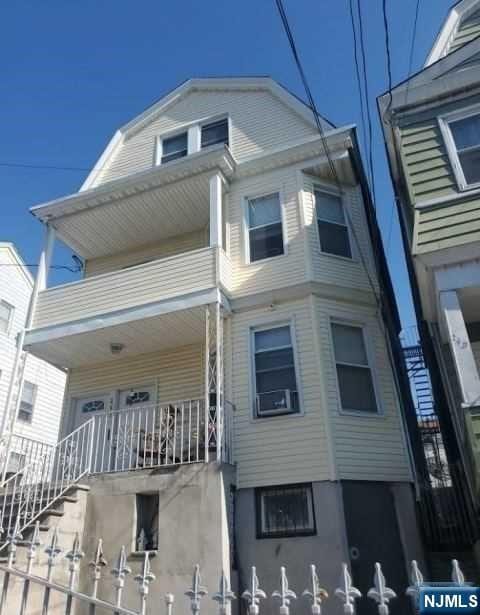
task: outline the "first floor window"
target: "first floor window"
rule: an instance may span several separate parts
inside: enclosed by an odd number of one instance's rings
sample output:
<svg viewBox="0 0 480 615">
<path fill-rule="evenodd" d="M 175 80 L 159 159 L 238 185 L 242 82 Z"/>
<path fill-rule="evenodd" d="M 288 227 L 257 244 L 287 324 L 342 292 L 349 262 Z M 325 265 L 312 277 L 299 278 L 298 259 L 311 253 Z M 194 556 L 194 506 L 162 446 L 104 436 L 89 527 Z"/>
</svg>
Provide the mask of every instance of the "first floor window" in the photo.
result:
<svg viewBox="0 0 480 615">
<path fill-rule="evenodd" d="M 228 119 L 224 117 L 224 119 L 206 124 L 201 127 L 201 149 L 217 144 L 222 143 L 229 145 L 228 128 Z"/>
<path fill-rule="evenodd" d="M 248 201 L 249 262 L 253 262 L 267 258 L 284 254 L 283 235 L 281 215 L 280 197 L 278 193 L 274 193 L 263 197 L 253 198 Z"/>
<path fill-rule="evenodd" d="M 255 386 L 255 415 L 260 418 L 268 416 L 299 412 L 299 401 L 294 353 L 291 335 L 291 329 L 289 324 L 272 328 L 255 330 L 253 331 Z"/>
<path fill-rule="evenodd" d="M 352 258 L 352 255 L 348 230 L 341 196 L 326 192 L 317 189 L 314 191 L 315 197 L 315 202 L 318 230 L 321 250 L 326 253 L 348 258 Z"/>
<path fill-rule="evenodd" d="M 157 549 L 158 545 L 158 525 L 159 503 L 159 497 L 158 493 L 142 493 L 136 495 L 136 532 L 135 551 L 148 551 Z"/>
<path fill-rule="evenodd" d="M 312 535 L 316 533 L 313 501 L 311 484 L 299 484 L 283 486 L 256 488 L 256 495 L 257 538 L 273 537 L 298 536 Z"/>
<path fill-rule="evenodd" d="M 188 150 L 188 139 L 187 132 L 185 132 L 162 140 L 162 154 L 161 163 L 163 164 L 176 159 L 187 156 Z"/>
<path fill-rule="evenodd" d="M 451 133 L 456 151 L 451 153 L 457 157 L 459 166 L 464 179 L 461 183 L 465 185 L 476 184 L 480 182 L 480 112 L 463 118 L 448 121 L 448 125 Z"/>
<path fill-rule="evenodd" d="M 356 411 L 366 413 L 377 413 L 377 406 L 372 374 L 367 355 L 363 328 L 359 326 L 336 323 L 332 323 L 332 332 L 337 375 L 341 405 L 342 409 L 346 411 Z"/>
<path fill-rule="evenodd" d="M 14 310 L 13 306 L 4 300 L 0 300 L 0 332 L 7 333 L 9 332 Z"/>
<path fill-rule="evenodd" d="M 32 422 L 33 411 L 37 390 L 37 385 L 25 380 L 23 384 L 20 405 L 18 415 L 18 419 L 27 422 Z"/>
</svg>

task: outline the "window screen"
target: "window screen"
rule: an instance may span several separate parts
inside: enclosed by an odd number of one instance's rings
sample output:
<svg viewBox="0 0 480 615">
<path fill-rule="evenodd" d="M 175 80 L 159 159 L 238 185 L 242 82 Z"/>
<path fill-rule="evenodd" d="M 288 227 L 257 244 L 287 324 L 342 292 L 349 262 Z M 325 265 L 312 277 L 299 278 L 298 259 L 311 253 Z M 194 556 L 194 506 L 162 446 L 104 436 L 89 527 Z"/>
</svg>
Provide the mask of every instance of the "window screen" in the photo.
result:
<svg viewBox="0 0 480 615">
<path fill-rule="evenodd" d="M 341 197 L 315 189 L 315 199 L 317 220 L 321 250 L 327 253 L 345 257 L 352 258 L 348 229 L 346 222 Z"/>
<path fill-rule="evenodd" d="M 315 524 L 311 484 L 296 485 L 262 488 L 256 489 L 257 525 L 257 533 L 258 537 L 294 536 L 315 534 Z"/>
<path fill-rule="evenodd" d="M 28 381 L 24 381 L 23 385 L 21 398 L 19 410 L 18 415 L 18 419 L 27 422 L 32 422 L 33 411 L 37 389 L 37 385 L 34 384 Z"/>
<path fill-rule="evenodd" d="M 284 253 L 280 200 L 278 192 L 273 194 L 248 200 L 248 215 L 249 241 L 250 263 L 267 258 L 280 255 Z"/>
<path fill-rule="evenodd" d="M 201 131 L 201 148 L 203 148 L 220 143 L 229 144 L 228 133 L 228 121 L 227 118 L 202 126 Z"/>
<path fill-rule="evenodd" d="M 455 145 L 459 161 L 467 184 L 472 184 L 480 182 L 480 114 L 476 114 L 459 120 L 449 122 L 449 124 Z"/>
<path fill-rule="evenodd" d="M 163 164 L 176 159 L 187 156 L 188 150 L 188 137 L 186 132 L 169 138 L 162 139 L 162 156 L 161 163 Z"/>
<path fill-rule="evenodd" d="M 367 356 L 363 331 L 362 327 L 333 323 L 332 328 L 333 342 L 341 405 L 343 410 L 371 413 L 377 412 L 377 407 L 372 375 Z"/>
<path fill-rule="evenodd" d="M 289 325 L 267 329 L 254 331 L 254 355 L 256 416 L 259 417 L 298 412 L 299 406 L 294 356 Z"/>
</svg>

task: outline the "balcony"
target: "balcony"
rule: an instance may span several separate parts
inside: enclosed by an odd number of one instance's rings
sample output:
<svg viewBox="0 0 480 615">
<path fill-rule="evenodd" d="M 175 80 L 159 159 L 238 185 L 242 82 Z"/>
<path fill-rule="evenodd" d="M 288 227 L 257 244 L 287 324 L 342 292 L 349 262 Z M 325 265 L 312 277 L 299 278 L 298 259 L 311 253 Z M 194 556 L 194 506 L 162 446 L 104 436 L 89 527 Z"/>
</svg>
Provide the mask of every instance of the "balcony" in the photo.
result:
<svg viewBox="0 0 480 615">
<path fill-rule="evenodd" d="M 135 354 L 203 341 L 205 332 L 204 306 L 216 302 L 228 305 L 227 293 L 230 286 L 231 265 L 228 257 L 221 247 L 205 247 L 105 274 L 89 277 L 80 281 L 44 290 L 39 293 L 32 324 L 25 336 L 25 347 L 38 356 L 64 367 L 73 367 L 93 362 L 98 363 L 112 358 L 112 344 L 121 345 L 122 355 Z"/>
</svg>

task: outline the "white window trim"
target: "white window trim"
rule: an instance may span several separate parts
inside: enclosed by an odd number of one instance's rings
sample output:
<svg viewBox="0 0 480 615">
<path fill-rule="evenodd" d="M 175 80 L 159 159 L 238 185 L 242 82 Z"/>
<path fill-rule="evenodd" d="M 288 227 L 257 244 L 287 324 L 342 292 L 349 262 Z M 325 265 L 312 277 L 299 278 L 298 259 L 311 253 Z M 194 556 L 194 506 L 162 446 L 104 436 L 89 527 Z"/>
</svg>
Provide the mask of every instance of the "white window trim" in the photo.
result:
<svg viewBox="0 0 480 615">
<path fill-rule="evenodd" d="M 284 204 L 285 200 L 283 190 L 279 188 L 272 188 L 274 189 L 264 191 L 257 193 L 242 196 L 243 225 L 243 240 L 244 264 L 251 266 L 260 265 L 265 262 L 283 258 L 288 256 L 288 245 L 286 227 L 286 216 Z M 249 215 L 249 201 L 268 196 L 274 194 L 279 194 L 280 218 L 282 229 L 283 254 L 269 257 L 255 261 L 250 261 L 250 238 Z"/>
<path fill-rule="evenodd" d="M 329 321 L 329 335 L 335 380 L 336 388 L 338 413 L 341 415 L 361 417 L 368 419 L 373 419 L 385 416 L 381 400 L 377 369 L 375 364 L 373 347 L 372 346 L 373 332 L 370 326 L 364 322 L 339 318 L 334 316 L 330 316 Z M 332 324 L 344 325 L 361 329 L 369 368 L 371 375 L 377 409 L 377 412 L 368 412 L 352 409 L 344 409 L 342 405 L 340 387 L 337 369 L 337 360 L 336 362 Z M 363 367 L 352 363 L 351 365 L 357 367 Z M 341 363 L 346 365 L 348 363 Z"/>
<path fill-rule="evenodd" d="M 320 254 L 329 257 L 352 263 L 353 262 L 357 262 L 357 254 L 354 243 L 352 233 L 349 217 L 346 213 L 347 207 L 344 196 L 339 190 L 332 186 L 314 181 L 312 188 L 312 196 L 314 207 L 314 220 L 315 232 L 317 240 L 317 244 Z M 340 226 L 346 226 L 351 254 L 351 257 L 333 254 L 325 251 L 322 248 L 318 226 L 317 204 L 316 200 L 315 191 L 322 192 L 340 198 L 345 220 L 345 224 L 343 225 L 320 218 L 332 224 L 337 224 Z"/>
<path fill-rule="evenodd" d="M 183 133 L 187 133 L 187 154 L 184 159 L 192 154 L 202 151 L 201 144 L 201 130 L 203 126 L 225 119 L 227 119 L 228 131 L 229 148 L 231 148 L 232 140 L 232 127 L 231 118 L 228 113 L 223 113 L 182 124 L 168 131 L 163 132 L 155 137 L 154 158 L 154 166 L 162 166 L 161 160 L 163 153 L 163 140 L 177 136 Z M 203 149 L 207 151 L 209 147 Z"/>
<path fill-rule="evenodd" d="M 249 347 L 249 354 L 248 358 L 250 367 L 249 371 L 250 375 L 249 391 L 250 409 L 251 407 L 250 416 L 253 422 L 288 419 L 304 416 L 305 410 L 301 376 L 299 368 L 299 358 L 297 346 L 295 321 L 294 317 L 287 318 L 281 317 L 250 324 L 248 332 L 249 338 L 248 349 Z M 257 416 L 256 409 L 256 382 L 255 359 L 255 346 L 254 333 L 260 331 L 283 327 L 289 325 L 293 353 L 296 382 L 299 407 L 299 411 L 295 412 L 274 414 L 261 417 Z"/>
<path fill-rule="evenodd" d="M 467 118 L 476 115 L 480 115 L 480 105 L 473 105 L 438 117 L 437 119 L 444 141 L 446 147 L 449 160 L 452 167 L 459 191 L 466 191 L 480 188 L 480 181 L 470 184 L 466 180 L 458 155 L 456 145 L 450 127 L 451 122 Z"/>
<path fill-rule="evenodd" d="M 20 400 L 18 408 L 18 412 L 16 420 L 24 424 L 32 424 L 33 422 L 34 412 L 38 394 L 38 390 L 39 388 L 38 384 L 31 381 L 27 379 L 25 379 L 22 384 L 22 389 L 20 393 Z M 28 383 L 33 386 L 33 398 L 31 406 L 32 406 L 31 412 L 29 420 L 25 420 L 20 418 L 20 412 L 22 411 L 21 406 L 23 399 L 22 399 L 25 383 Z"/>
<path fill-rule="evenodd" d="M 5 331 L 0 331 L 0 334 L 2 334 L 8 337 L 10 335 L 12 327 L 15 312 L 15 308 L 12 304 L 5 300 L 1 299 L 0 304 L 2 304 L 6 306 L 10 309 L 9 320 L 8 318 L 7 326 Z"/>
</svg>

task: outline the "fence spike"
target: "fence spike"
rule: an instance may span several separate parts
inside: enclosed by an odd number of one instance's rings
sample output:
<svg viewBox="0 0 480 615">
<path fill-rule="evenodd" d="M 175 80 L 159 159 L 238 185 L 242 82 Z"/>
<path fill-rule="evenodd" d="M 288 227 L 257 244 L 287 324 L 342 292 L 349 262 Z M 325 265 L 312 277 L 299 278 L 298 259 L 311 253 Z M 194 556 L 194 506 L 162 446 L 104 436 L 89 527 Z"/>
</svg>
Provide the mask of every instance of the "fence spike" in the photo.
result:
<svg viewBox="0 0 480 615">
<path fill-rule="evenodd" d="M 289 589 L 288 579 L 286 575 L 286 569 L 282 566 L 280 569 L 280 590 L 275 590 L 272 594 L 272 598 L 279 598 L 281 602 L 280 609 L 280 615 L 289 615 L 289 609 L 291 600 L 297 598 L 296 593 Z"/>
<path fill-rule="evenodd" d="M 407 587 L 406 594 L 416 600 L 419 596 L 420 588 L 423 583 L 424 579 L 422 574 L 419 568 L 416 560 L 412 560 L 411 564 L 410 581 L 410 585 L 411 586 Z"/>
<path fill-rule="evenodd" d="M 141 599 L 141 605 L 139 615 L 144 615 L 146 610 L 146 602 L 149 591 L 150 582 L 154 581 L 156 577 L 151 571 L 149 557 L 150 553 L 146 550 L 144 557 L 141 574 L 135 576 L 134 579 L 139 585 L 139 592 Z"/>
<path fill-rule="evenodd" d="M 311 590 L 309 589 L 304 590 L 302 596 L 309 598 L 312 602 L 312 606 L 311 609 L 312 615 L 321 615 L 321 605 L 323 601 L 328 598 L 328 594 L 326 590 L 320 587 L 320 585 L 315 565 L 312 564 L 310 567 L 310 572 Z"/>
<path fill-rule="evenodd" d="M 396 598 L 396 593 L 391 589 L 386 586 L 386 581 L 382 571 L 380 563 L 376 562 L 375 565 L 374 582 L 374 586 L 368 591 L 367 596 L 377 602 L 379 615 L 389 615 L 389 608 L 388 604 L 391 599 Z"/>
<path fill-rule="evenodd" d="M 37 548 L 41 545 L 40 538 L 40 533 L 39 520 L 35 524 L 31 539 L 28 545 L 27 557 L 28 563 L 28 569 L 30 570 L 34 557 L 35 559 Z"/>
<path fill-rule="evenodd" d="M 357 588 L 352 585 L 352 580 L 347 564 L 343 563 L 342 566 L 342 571 L 340 581 L 340 587 L 335 590 L 335 595 L 343 602 L 344 608 L 343 606 L 344 615 L 355 615 L 355 600 L 362 596 L 361 592 Z"/>
<path fill-rule="evenodd" d="M 80 561 L 84 556 L 83 550 L 81 550 L 79 534 L 76 531 L 74 538 L 72 549 L 66 553 L 65 558 L 70 561 L 69 567 L 70 575 L 69 584 L 70 590 L 74 588 L 75 579 L 79 566 Z"/>
<path fill-rule="evenodd" d="M 195 567 L 192 582 L 192 588 L 185 593 L 191 600 L 191 608 L 193 615 L 196 615 L 200 610 L 200 603 L 202 598 L 208 594 L 207 589 L 201 585 L 200 565 L 199 567 L 198 563 Z"/>
<path fill-rule="evenodd" d="M 459 586 L 464 586 L 465 584 L 465 577 L 460 567 L 458 560 L 454 559 L 452 561 L 452 574 L 451 576 L 453 583 Z"/>
<path fill-rule="evenodd" d="M 219 615 L 227 615 L 228 607 L 231 601 L 236 599 L 235 595 L 230 589 L 228 579 L 225 573 L 222 569 L 219 586 L 219 591 L 212 596 L 212 600 L 218 602 L 219 606 Z"/>
<path fill-rule="evenodd" d="M 251 572 L 251 576 L 250 589 L 243 592 L 241 598 L 245 600 L 248 604 L 249 615 L 258 615 L 259 611 L 260 601 L 262 599 L 266 599 L 266 594 L 259 586 L 259 580 L 256 573 L 256 567 L 252 565 Z"/>
<path fill-rule="evenodd" d="M 91 570 L 93 582 L 92 593 L 92 597 L 96 597 L 98 589 L 98 584 L 101 578 L 101 574 L 102 568 L 106 567 L 108 563 L 104 556 L 103 549 L 103 543 L 102 539 L 98 539 L 97 545 L 94 558 L 88 565 Z"/>
<path fill-rule="evenodd" d="M 58 529 L 59 528 L 55 527 L 52 533 L 50 544 L 45 548 L 45 552 L 48 556 L 47 564 L 48 568 L 47 579 L 51 580 L 54 567 L 56 563 L 56 559 L 62 551 L 58 544 Z"/>
<path fill-rule="evenodd" d="M 8 554 L 7 567 L 12 568 L 15 561 L 15 557 L 17 546 L 18 541 L 22 540 L 23 536 L 18 530 L 18 519 L 17 517 L 13 530 L 9 533 L 7 538 L 8 548 Z"/>
<path fill-rule="evenodd" d="M 169 593 L 165 594 L 165 599 L 166 609 L 167 615 L 172 615 L 172 611 L 174 600 L 174 596 L 172 593 Z"/>
<path fill-rule="evenodd" d="M 116 606 L 121 606 L 121 598 L 123 589 L 125 582 L 126 576 L 131 573 L 131 569 L 127 564 L 125 546 L 122 545 L 118 556 L 116 565 L 111 571 L 111 572 L 115 579 L 114 584 L 115 589 L 116 587 Z"/>
</svg>

